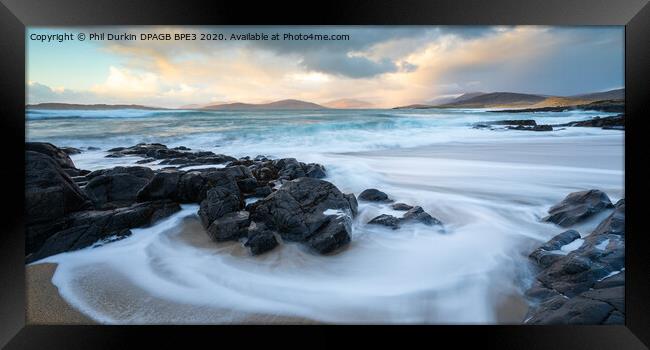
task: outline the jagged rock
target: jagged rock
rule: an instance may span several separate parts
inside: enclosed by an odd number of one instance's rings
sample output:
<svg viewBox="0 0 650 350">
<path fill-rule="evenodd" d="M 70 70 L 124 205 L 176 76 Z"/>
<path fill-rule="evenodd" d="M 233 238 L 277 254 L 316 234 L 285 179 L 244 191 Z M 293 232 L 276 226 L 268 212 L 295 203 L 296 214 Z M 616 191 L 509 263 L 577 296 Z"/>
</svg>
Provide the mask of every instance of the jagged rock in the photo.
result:
<svg viewBox="0 0 650 350">
<path fill-rule="evenodd" d="M 395 229 L 400 228 L 402 224 L 416 223 L 420 223 L 431 226 L 432 225 L 437 225 L 441 226 L 444 224 L 424 211 L 420 206 L 415 206 L 408 210 L 401 218 L 397 218 L 391 215 L 386 214 L 382 214 L 369 221 L 368 224 L 383 225 Z"/>
<path fill-rule="evenodd" d="M 598 116 L 588 120 L 571 122 L 563 124 L 557 125 L 560 126 L 585 127 L 600 127 L 604 129 L 613 129 L 624 130 L 625 126 L 625 114 L 618 114 L 620 115 L 605 117 L 600 117 Z"/>
<path fill-rule="evenodd" d="M 416 222 L 431 226 L 432 225 L 443 225 L 440 221 L 424 211 L 421 206 L 416 206 L 406 212 L 401 219 L 401 222 L 404 223 Z"/>
<path fill-rule="evenodd" d="M 381 225 L 389 227 L 395 230 L 399 228 L 400 224 L 400 219 L 397 218 L 391 215 L 386 214 L 382 214 L 372 219 L 368 222 L 368 224 L 379 225 Z"/>
<path fill-rule="evenodd" d="M 552 222 L 564 227 L 568 227 L 586 219 L 593 215 L 613 206 L 608 196 L 600 190 L 593 189 L 586 191 L 574 192 L 568 195 L 564 200 L 550 208 L 548 216 L 542 219 L 543 221 Z"/>
<path fill-rule="evenodd" d="M 239 211 L 244 206 L 238 190 L 232 190 L 232 188 L 218 186 L 212 188 L 207 191 L 206 198 L 201 203 L 198 213 L 204 228 L 209 229 L 212 225 L 214 221 L 227 214 Z"/>
<path fill-rule="evenodd" d="M 131 234 L 130 229 L 149 225 L 180 210 L 179 204 L 168 201 L 155 201 L 157 202 L 138 203 L 131 206 L 110 210 L 101 210 L 79 211 L 71 214 L 64 218 L 64 222 L 61 226 L 59 231 L 50 236 L 35 253 L 27 256 L 28 263 L 56 254 L 88 247 L 101 240 L 111 237 L 125 237 Z"/>
<path fill-rule="evenodd" d="M 326 181 L 312 178 L 303 177 L 285 183 L 282 187 L 267 197 L 249 205 L 252 221 L 265 224 L 268 228 L 277 231 L 285 240 L 304 242 L 319 252 L 328 252 L 335 248 L 331 247 L 345 245 L 350 240 L 343 237 L 350 230 L 342 229 L 347 221 L 333 218 L 353 217 L 357 211 L 357 203 L 353 195 L 344 195 L 332 184 Z"/>
<path fill-rule="evenodd" d="M 308 238 L 306 244 L 315 251 L 321 254 L 327 254 L 336 251 L 350 242 L 352 230 L 351 225 L 351 217 L 347 215 L 330 215 L 327 223 L 314 234 Z"/>
<path fill-rule="evenodd" d="M 63 150 L 49 143 L 39 142 L 25 142 L 25 151 L 37 152 L 45 155 L 51 158 L 62 168 L 75 168 L 74 164 L 68 154 Z"/>
<path fill-rule="evenodd" d="M 150 169 L 145 167 L 134 166 L 136 167 L 117 167 L 110 169 L 95 171 L 85 176 L 90 180 L 83 190 L 98 209 L 107 209 L 121 207 L 131 205 L 136 201 L 138 192 L 147 185 L 154 176 L 154 172 Z"/>
<path fill-rule="evenodd" d="M 85 194 L 65 172 L 53 158 L 42 153 L 27 150 L 25 168 L 25 201 L 26 235 L 26 249 L 27 253 L 37 250 L 54 231 L 62 225 L 56 222 L 69 213 L 91 207 L 91 203 Z"/>
<path fill-rule="evenodd" d="M 403 203 L 396 203 L 390 206 L 394 210 L 403 211 L 407 211 L 413 208 L 413 206 Z"/>
<path fill-rule="evenodd" d="M 535 126 L 537 125 L 536 121 L 531 119 L 532 120 L 507 120 L 495 121 L 488 124 L 499 125 L 504 125 L 525 126 Z"/>
<path fill-rule="evenodd" d="M 236 160 L 235 158 L 207 151 L 189 152 L 190 149 L 182 146 L 170 149 L 165 145 L 157 143 L 146 144 L 141 143 L 131 147 L 119 147 L 108 150 L 108 157 L 138 156 L 150 159 L 162 160 L 159 164 L 168 165 L 174 165 L 185 166 L 211 164 L 221 164 Z"/>
<path fill-rule="evenodd" d="M 269 251 L 275 248 L 279 244 L 276 237 L 274 231 L 268 230 L 264 224 L 258 224 L 254 222 L 251 222 L 248 229 L 248 238 L 245 244 L 246 247 L 248 247 L 252 255 L 259 255 Z"/>
<path fill-rule="evenodd" d="M 549 267 L 551 264 L 564 256 L 560 250 L 561 247 L 570 243 L 580 238 L 580 234 L 574 230 L 568 230 L 561 233 L 554 237 L 531 253 L 529 257 L 542 267 Z"/>
<path fill-rule="evenodd" d="M 389 202 L 391 201 L 386 193 L 383 192 L 373 188 L 369 189 L 367 189 L 360 193 L 359 195 L 359 199 L 361 200 L 375 202 Z"/>
<path fill-rule="evenodd" d="M 178 186 L 180 178 L 183 173 L 176 170 L 162 170 L 155 173 L 151 180 L 137 193 L 137 201 L 143 201 L 156 200 L 169 198 L 174 199 L 178 198 Z"/>
<path fill-rule="evenodd" d="M 246 236 L 250 221 L 249 213 L 246 211 L 239 211 L 235 212 L 230 212 L 223 215 L 211 222 L 207 228 L 208 235 L 215 241 L 219 242 L 221 241 L 236 240 Z"/>
<path fill-rule="evenodd" d="M 624 319 L 623 299 L 624 295 L 624 278 L 625 242 L 624 238 L 625 216 L 625 201 L 621 200 L 616 205 L 615 210 L 588 235 L 583 238 L 580 246 L 564 255 L 559 254 L 550 260 L 543 260 L 544 252 L 555 251 L 579 238 L 579 234 L 572 230 L 566 231 L 550 240 L 532 253 L 531 257 L 541 269 L 536 278 L 536 282 L 525 294 L 539 303 L 529 311 L 529 316 L 524 323 L 541 324 L 620 324 Z M 602 200 L 602 196 L 598 195 L 589 204 L 607 203 L 610 199 Z M 583 205 L 582 201 L 578 201 L 579 205 Z"/>
</svg>

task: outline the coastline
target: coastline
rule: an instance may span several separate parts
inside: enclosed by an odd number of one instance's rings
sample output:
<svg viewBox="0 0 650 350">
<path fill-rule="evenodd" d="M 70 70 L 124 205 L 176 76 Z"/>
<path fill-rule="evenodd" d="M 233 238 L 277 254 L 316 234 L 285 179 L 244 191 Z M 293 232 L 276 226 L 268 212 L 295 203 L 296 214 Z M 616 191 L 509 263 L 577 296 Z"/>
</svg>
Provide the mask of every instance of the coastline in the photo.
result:
<svg viewBox="0 0 650 350">
<path fill-rule="evenodd" d="M 26 267 L 27 289 L 26 316 L 27 324 L 34 325 L 94 325 L 101 324 L 78 310 L 64 299 L 59 292 L 58 288 L 52 283 L 52 278 L 58 266 L 56 263 L 38 263 Z M 186 305 L 156 298 L 148 295 L 149 303 L 162 310 L 167 310 L 169 315 L 176 313 L 179 318 L 161 322 L 159 324 L 212 324 L 287 325 L 325 324 L 322 322 L 298 317 L 258 314 L 246 314 L 224 310 L 213 310 L 218 322 L 211 322 L 206 319 L 198 322 L 190 320 L 183 322 L 182 318 L 183 314 L 190 315 L 198 310 L 188 309 Z M 523 295 L 509 294 L 502 297 L 495 311 L 498 324 L 521 324 L 528 307 Z M 143 297 L 140 290 L 132 284 L 122 280 L 112 286 L 115 305 L 119 304 L 121 299 L 128 295 L 138 298 Z M 153 324 L 148 322 L 127 322 L 127 324 Z M 210 314 L 212 310 L 206 310 L 205 306 L 201 310 L 205 314 Z M 514 321 L 520 317 L 522 317 L 520 322 Z"/>
</svg>

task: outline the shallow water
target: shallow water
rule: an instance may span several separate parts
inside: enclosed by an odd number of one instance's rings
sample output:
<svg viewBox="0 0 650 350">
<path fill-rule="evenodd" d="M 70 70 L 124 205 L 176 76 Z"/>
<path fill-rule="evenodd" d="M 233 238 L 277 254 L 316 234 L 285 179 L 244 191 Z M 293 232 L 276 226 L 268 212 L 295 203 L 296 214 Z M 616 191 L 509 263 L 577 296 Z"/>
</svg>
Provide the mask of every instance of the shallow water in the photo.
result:
<svg viewBox="0 0 650 350">
<path fill-rule="evenodd" d="M 523 317 L 520 311 L 504 314 L 504 301 L 518 295 L 530 278 L 526 256 L 534 246 L 562 231 L 559 227 L 538 222 L 549 207 L 571 192 L 595 187 L 606 192 L 614 202 L 623 196 L 623 132 L 590 128 L 570 128 L 553 132 L 497 131 L 471 129 L 471 123 L 489 120 L 534 118 L 540 123 L 561 123 L 607 114 L 591 112 L 508 114 L 461 110 L 357 110 L 349 111 L 270 111 L 242 112 L 150 111 L 56 111 L 28 114 L 27 136 L 31 140 L 48 141 L 60 146 L 101 147 L 103 151 L 89 151 L 72 157 L 79 168 L 94 169 L 130 163 L 139 158 L 104 158 L 106 148 L 145 142 L 156 142 L 238 156 L 263 154 L 325 164 L 329 180 L 343 191 L 357 194 L 370 187 L 381 189 L 398 201 L 421 206 L 445 224 L 445 234 L 424 225 L 411 225 L 395 231 L 364 224 L 379 213 L 398 214 L 385 205 L 360 203 L 360 215 L 354 220 L 352 242 L 346 250 L 331 256 L 317 256 L 294 244 L 286 244 L 263 256 L 251 257 L 240 243 L 211 243 L 196 221 L 197 206 L 184 206 L 182 211 L 150 228 L 136 229 L 132 237 L 100 247 L 57 255 L 45 260 L 60 263 L 53 280 L 66 300 L 103 323 L 151 323 L 184 322 L 179 309 L 197 310 L 195 316 L 185 319 L 190 323 L 233 322 L 233 313 L 275 315 L 339 323 L 519 323 Z M 152 310 L 142 313 L 135 310 L 155 307 L 144 298 L 134 298 L 118 308 L 104 308 L 110 284 L 94 277 L 102 271 L 156 299 L 172 302 L 177 311 Z M 596 224 L 596 218 L 578 227 L 584 237 Z M 229 311 L 214 314 L 215 309 Z"/>
</svg>

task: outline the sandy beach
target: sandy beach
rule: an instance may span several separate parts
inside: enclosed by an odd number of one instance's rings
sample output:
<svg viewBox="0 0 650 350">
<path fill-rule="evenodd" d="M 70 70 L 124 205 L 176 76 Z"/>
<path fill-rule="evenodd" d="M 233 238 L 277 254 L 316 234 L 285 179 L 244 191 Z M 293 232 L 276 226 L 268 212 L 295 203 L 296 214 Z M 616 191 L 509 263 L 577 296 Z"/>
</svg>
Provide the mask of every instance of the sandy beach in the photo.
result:
<svg viewBox="0 0 650 350">
<path fill-rule="evenodd" d="M 26 267 L 26 282 L 27 286 L 26 291 L 27 295 L 26 306 L 26 323 L 32 325 L 61 324 L 71 324 L 80 325 L 97 324 L 94 321 L 74 308 L 61 297 L 56 286 L 51 283 L 52 277 L 57 267 L 57 264 L 47 263 L 31 265 Z"/>
</svg>

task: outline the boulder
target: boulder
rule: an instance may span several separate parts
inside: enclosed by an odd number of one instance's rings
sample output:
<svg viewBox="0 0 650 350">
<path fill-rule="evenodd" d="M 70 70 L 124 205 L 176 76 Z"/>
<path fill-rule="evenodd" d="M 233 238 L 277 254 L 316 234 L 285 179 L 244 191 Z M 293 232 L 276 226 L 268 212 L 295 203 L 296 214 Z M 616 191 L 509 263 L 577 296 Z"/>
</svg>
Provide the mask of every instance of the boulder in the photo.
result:
<svg viewBox="0 0 650 350">
<path fill-rule="evenodd" d="M 250 222 L 249 212 L 245 211 L 238 211 L 224 214 L 210 223 L 207 229 L 208 234 L 212 240 L 219 242 L 221 241 L 236 240 L 246 236 Z"/>
<path fill-rule="evenodd" d="M 234 190 L 224 186 L 218 186 L 210 188 L 206 193 L 206 198 L 200 203 L 200 207 L 198 214 L 205 229 L 209 229 L 213 222 L 218 219 L 227 214 L 236 212 L 243 208 L 243 202 L 238 190 Z"/>
<path fill-rule="evenodd" d="M 368 224 L 381 225 L 396 229 L 400 228 L 403 224 L 416 223 L 421 223 L 429 226 L 434 225 L 442 226 L 444 224 L 424 211 L 420 206 L 415 206 L 410 209 L 400 218 L 395 217 L 387 214 L 382 214 L 369 221 Z"/>
<path fill-rule="evenodd" d="M 248 238 L 245 244 L 246 247 L 248 247 L 252 255 L 259 255 L 269 251 L 275 248 L 279 244 L 274 231 L 267 229 L 264 224 L 258 224 L 254 222 L 251 222 L 248 229 Z"/>
<path fill-rule="evenodd" d="M 90 179 L 84 189 L 87 195 L 98 209 L 107 209 L 128 206 L 134 203 L 137 198 L 138 192 L 146 186 L 154 176 L 154 172 L 150 168 L 137 166 L 132 167 L 117 167 L 110 169 L 95 171 L 85 176 Z"/>
<path fill-rule="evenodd" d="M 328 215 L 329 220 L 314 234 L 308 238 L 306 244 L 315 251 L 321 254 L 327 254 L 336 251 L 350 243 L 352 231 L 351 224 L 353 219 L 348 215 Z"/>
<path fill-rule="evenodd" d="M 372 189 L 367 189 L 360 193 L 359 195 L 359 199 L 361 200 L 373 202 L 389 202 L 391 201 L 386 193 L 383 192 L 377 189 L 371 188 Z"/>
<path fill-rule="evenodd" d="M 403 211 L 407 211 L 413 208 L 413 206 L 403 203 L 396 203 L 390 206 L 394 210 Z"/>
<path fill-rule="evenodd" d="M 145 201 L 165 199 L 176 199 L 179 197 L 178 193 L 179 181 L 183 173 L 176 170 L 163 170 L 156 172 L 152 179 L 137 193 L 137 200 L 141 202 Z"/>
<path fill-rule="evenodd" d="M 25 168 L 25 201 L 26 235 L 26 249 L 27 253 L 37 250 L 53 232 L 61 226 L 60 220 L 67 214 L 80 210 L 89 208 L 93 205 L 85 194 L 66 173 L 56 160 L 44 153 L 27 150 Z"/>
<path fill-rule="evenodd" d="M 85 248 L 105 239 L 123 238 L 131 234 L 130 229 L 150 225 L 159 220 L 172 214 L 180 209 L 179 205 L 170 201 L 155 201 L 157 202 L 138 203 L 131 206 L 112 210 L 99 210 L 81 211 L 70 214 L 65 219 L 65 223 L 61 229 L 49 237 L 35 253 L 28 255 L 27 259 L 28 263 L 59 253 Z"/>
<path fill-rule="evenodd" d="M 25 142 L 25 151 L 37 152 L 45 155 L 51 158 L 62 168 L 75 168 L 74 164 L 67 153 L 62 149 L 55 146 L 50 143 L 40 142 Z"/>
<path fill-rule="evenodd" d="M 395 230 L 399 228 L 400 226 L 400 219 L 397 218 L 391 215 L 386 214 L 382 214 L 372 219 L 367 223 L 369 224 L 378 225 L 382 225 L 388 227 L 389 227 Z"/>
<path fill-rule="evenodd" d="M 568 230 L 557 235 L 531 253 L 529 257 L 539 265 L 543 267 L 547 267 L 557 260 L 563 257 L 564 255 L 560 250 L 561 247 L 570 243 L 580 238 L 580 234 L 574 230 Z"/>
<path fill-rule="evenodd" d="M 221 164 L 236 160 L 235 158 L 207 151 L 190 152 L 190 149 L 182 146 L 171 149 L 165 145 L 157 143 L 141 143 L 131 147 L 121 147 L 110 149 L 107 157 L 139 156 L 148 159 L 162 160 L 159 164 L 168 165 L 177 165 L 182 167 L 194 165 L 215 164 Z"/>
<path fill-rule="evenodd" d="M 606 209 L 614 207 L 609 198 L 605 193 L 599 190 L 593 189 L 592 190 L 575 192 L 571 193 L 563 200 L 559 203 L 551 207 L 548 211 L 549 215 L 541 220 L 551 222 L 563 227 L 569 227 L 590 217 L 595 214 L 600 212 Z"/>
<path fill-rule="evenodd" d="M 323 180 L 303 177 L 285 183 L 280 189 L 265 198 L 250 205 L 251 220 L 279 233 L 282 238 L 291 241 L 305 242 L 317 251 L 324 253 L 329 252 L 349 242 L 349 238 L 342 237 L 350 232 L 349 226 L 346 228 L 346 222 L 357 214 L 357 203 L 353 195 L 346 195 L 342 193 L 332 184 Z"/>
<path fill-rule="evenodd" d="M 540 324 L 620 324 L 624 318 L 623 299 L 625 255 L 625 202 L 622 200 L 617 203 L 614 211 L 597 226 L 595 230 L 585 237 L 578 248 L 568 253 L 558 252 L 561 247 L 580 238 L 579 234 L 572 230 L 566 231 L 554 237 L 532 253 L 531 258 L 541 270 L 537 273 L 536 282 L 525 294 L 538 303 L 529 311 L 529 316 L 525 323 Z M 555 256 L 548 258 L 549 252 L 555 252 Z"/>
<path fill-rule="evenodd" d="M 432 225 L 442 225 L 442 222 L 432 216 L 424 211 L 422 207 L 416 206 L 406 212 L 401 219 L 401 223 L 412 223 L 410 222 L 420 223 L 431 226 Z"/>
</svg>

